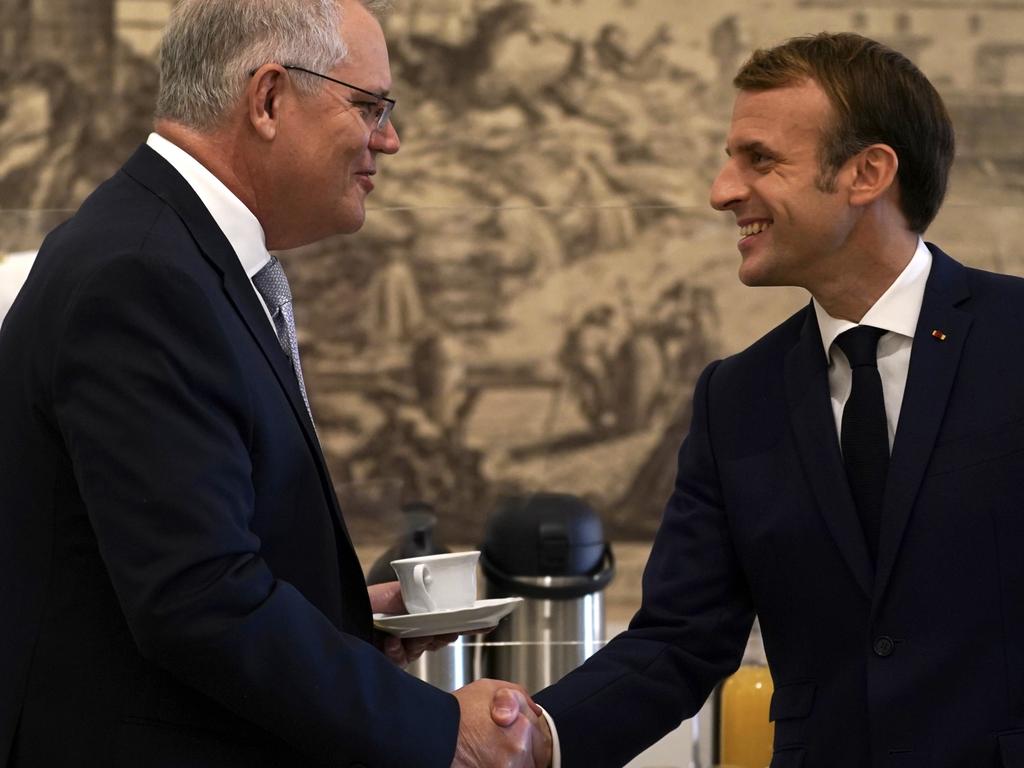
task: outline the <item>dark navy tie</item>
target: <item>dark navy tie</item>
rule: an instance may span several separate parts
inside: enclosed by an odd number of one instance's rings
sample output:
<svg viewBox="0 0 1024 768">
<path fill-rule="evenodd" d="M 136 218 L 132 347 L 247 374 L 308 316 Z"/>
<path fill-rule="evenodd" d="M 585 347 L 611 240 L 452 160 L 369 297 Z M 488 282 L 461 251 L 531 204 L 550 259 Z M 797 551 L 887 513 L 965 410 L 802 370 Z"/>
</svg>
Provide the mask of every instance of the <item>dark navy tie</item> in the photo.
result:
<svg viewBox="0 0 1024 768">
<path fill-rule="evenodd" d="M 858 326 L 841 334 L 836 341 L 850 362 L 852 374 L 852 388 L 843 412 L 841 427 L 841 447 L 850 488 L 861 521 L 870 555 L 876 560 L 881 527 L 882 504 L 889 462 L 888 428 L 881 380 L 877 366 L 877 342 L 886 330 L 867 326 Z"/>
</svg>

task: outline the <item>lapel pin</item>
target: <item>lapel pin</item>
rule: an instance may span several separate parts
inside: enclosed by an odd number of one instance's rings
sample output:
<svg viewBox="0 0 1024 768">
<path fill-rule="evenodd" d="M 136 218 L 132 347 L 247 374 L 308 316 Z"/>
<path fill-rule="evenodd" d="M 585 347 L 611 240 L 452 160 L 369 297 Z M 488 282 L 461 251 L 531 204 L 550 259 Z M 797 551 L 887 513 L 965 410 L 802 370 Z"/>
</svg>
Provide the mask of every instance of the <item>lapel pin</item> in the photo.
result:
<svg viewBox="0 0 1024 768">
<path fill-rule="evenodd" d="M 931 336 L 939 341 L 947 341 L 947 334 L 941 331 L 936 329 L 931 332 Z"/>
</svg>

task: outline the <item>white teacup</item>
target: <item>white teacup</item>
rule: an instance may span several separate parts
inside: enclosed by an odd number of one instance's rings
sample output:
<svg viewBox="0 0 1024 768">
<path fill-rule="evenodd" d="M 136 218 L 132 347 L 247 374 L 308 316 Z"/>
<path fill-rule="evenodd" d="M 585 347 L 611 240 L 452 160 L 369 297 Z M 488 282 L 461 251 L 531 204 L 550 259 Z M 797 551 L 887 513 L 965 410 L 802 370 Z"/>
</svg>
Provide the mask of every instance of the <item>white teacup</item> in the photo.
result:
<svg viewBox="0 0 1024 768">
<path fill-rule="evenodd" d="M 423 613 L 472 607 L 476 600 L 476 567 L 480 554 L 479 550 L 463 552 L 425 556 L 395 560 L 390 563 L 397 575 L 400 582 L 403 601 L 409 613 Z"/>
</svg>

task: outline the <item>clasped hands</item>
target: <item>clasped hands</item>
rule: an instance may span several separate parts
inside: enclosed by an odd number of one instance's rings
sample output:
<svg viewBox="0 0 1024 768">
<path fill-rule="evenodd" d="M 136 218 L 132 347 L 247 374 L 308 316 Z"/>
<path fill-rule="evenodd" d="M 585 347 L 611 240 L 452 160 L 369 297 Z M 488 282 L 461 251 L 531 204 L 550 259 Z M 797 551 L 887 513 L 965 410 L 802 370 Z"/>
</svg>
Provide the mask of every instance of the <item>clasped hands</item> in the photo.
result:
<svg viewBox="0 0 1024 768">
<path fill-rule="evenodd" d="M 499 680 L 481 679 L 454 692 L 460 707 L 460 719 L 457 748 L 452 768 L 549 768 L 552 757 L 552 740 L 546 719 L 540 709 L 520 686 Z"/>
<path fill-rule="evenodd" d="M 460 708 L 460 719 L 457 748 L 452 768 L 549 768 L 552 754 L 552 740 L 546 719 L 522 687 L 512 683 L 482 678 L 454 692 Z M 406 639 L 402 640 L 392 636 L 379 636 L 381 650 L 397 665 L 406 666 L 426 651 L 441 648 L 454 640 L 456 635 Z M 370 601 L 373 612 L 394 613 L 405 612 L 397 582 L 369 586 Z"/>
</svg>

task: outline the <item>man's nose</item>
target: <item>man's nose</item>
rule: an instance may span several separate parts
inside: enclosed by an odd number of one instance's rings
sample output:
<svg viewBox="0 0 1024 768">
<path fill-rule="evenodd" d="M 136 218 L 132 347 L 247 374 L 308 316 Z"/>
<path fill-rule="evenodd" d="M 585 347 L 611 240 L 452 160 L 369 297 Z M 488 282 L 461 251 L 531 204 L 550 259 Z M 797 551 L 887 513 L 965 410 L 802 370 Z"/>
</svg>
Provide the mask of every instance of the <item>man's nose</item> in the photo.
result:
<svg viewBox="0 0 1024 768">
<path fill-rule="evenodd" d="M 369 145 L 372 150 L 389 154 L 393 154 L 399 151 L 401 142 L 393 122 L 389 120 L 383 130 L 373 131 L 371 135 Z"/>
<path fill-rule="evenodd" d="M 715 210 L 726 211 L 746 198 L 748 191 L 746 186 L 736 168 L 733 160 L 729 159 L 722 167 L 711 186 L 709 202 Z"/>
</svg>

